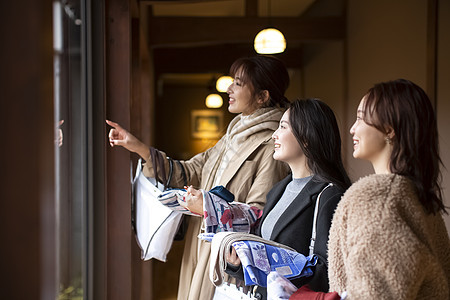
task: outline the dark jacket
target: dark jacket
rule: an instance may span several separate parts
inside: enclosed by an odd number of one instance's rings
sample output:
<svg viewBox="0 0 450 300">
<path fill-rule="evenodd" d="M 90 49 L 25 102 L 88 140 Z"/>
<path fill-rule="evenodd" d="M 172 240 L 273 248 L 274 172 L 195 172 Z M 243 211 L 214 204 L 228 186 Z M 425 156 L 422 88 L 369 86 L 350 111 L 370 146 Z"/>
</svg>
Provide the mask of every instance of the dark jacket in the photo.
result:
<svg viewBox="0 0 450 300">
<path fill-rule="evenodd" d="M 309 256 L 309 248 L 311 236 L 315 204 L 319 193 L 328 185 L 328 182 L 321 182 L 315 175 L 307 184 L 281 216 L 275 225 L 270 240 L 289 246 L 305 256 Z M 299 287 L 305 284 L 309 284 L 312 290 L 328 292 L 327 251 L 327 246 L 329 230 L 334 212 L 342 196 L 345 191 L 335 185 L 325 189 L 320 198 L 316 232 L 316 240 L 314 250 L 314 254 L 318 256 L 318 262 L 314 270 L 314 275 L 308 278 L 291 280 L 295 285 Z M 289 175 L 273 187 L 267 195 L 267 202 L 260 221 L 260 225 L 281 197 L 287 185 L 292 179 L 292 175 Z M 266 288 L 257 287 L 255 296 L 260 299 L 266 299 Z M 243 278 L 242 273 L 242 269 L 236 272 L 226 269 L 230 275 Z M 261 226 L 258 226 L 256 230 L 256 235 L 261 235 Z"/>
</svg>

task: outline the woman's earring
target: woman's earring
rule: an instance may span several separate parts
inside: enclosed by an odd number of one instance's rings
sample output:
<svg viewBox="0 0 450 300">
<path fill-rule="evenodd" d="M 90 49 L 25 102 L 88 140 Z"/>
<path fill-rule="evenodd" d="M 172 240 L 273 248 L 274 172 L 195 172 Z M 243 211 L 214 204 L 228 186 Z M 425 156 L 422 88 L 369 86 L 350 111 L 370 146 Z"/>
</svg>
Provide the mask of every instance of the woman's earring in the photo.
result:
<svg viewBox="0 0 450 300">
<path fill-rule="evenodd" d="M 392 141 L 390 137 L 388 136 L 386 136 L 385 139 L 386 143 L 390 145 L 392 144 Z"/>
</svg>

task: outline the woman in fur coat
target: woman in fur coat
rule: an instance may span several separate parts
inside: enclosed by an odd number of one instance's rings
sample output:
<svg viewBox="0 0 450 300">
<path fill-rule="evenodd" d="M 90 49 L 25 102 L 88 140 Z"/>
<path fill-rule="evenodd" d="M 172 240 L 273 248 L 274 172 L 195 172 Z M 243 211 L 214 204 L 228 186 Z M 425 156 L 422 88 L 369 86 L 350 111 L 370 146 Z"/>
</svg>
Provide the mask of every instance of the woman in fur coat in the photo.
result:
<svg viewBox="0 0 450 300">
<path fill-rule="evenodd" d="M 353 136 L 353 154 L 355 158 L 367 160 L 372 164 L 375 174 L 362 178 L 351 186 L 344 195 L 338 206 L 332 222 L 329 241 L 329 270 L 330 290 L 325 299 L 394 299 L 398 300 L 425 299 L 450 299 L 450 246 L 449 237 L 442 216 L 446 211 L 442 198 L 440 184 L 440 162 L 436 118 L 429 99 L 422 89 L 410 81 L 402 79 L 376 84 L 362 99 L 358 108 L 356 121 L 349 131 Z M 301 288 L 289 299 L 313 299 L 320 296 L 305 288 Z"/>
</svg>

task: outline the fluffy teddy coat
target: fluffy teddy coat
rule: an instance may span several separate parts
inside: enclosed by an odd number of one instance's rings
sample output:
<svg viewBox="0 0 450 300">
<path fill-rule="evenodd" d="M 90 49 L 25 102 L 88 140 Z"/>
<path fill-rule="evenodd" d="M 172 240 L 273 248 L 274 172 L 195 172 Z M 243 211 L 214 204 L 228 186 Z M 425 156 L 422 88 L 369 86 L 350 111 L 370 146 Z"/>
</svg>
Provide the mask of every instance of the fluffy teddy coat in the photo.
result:
<svg viewBox="0 0 450 300">
<path fill-rule="evenodd" d="M 346 290 L 348 294 L 347 300 L 354 299 L 449 299 L 450 267 L 450 246 L 449 237 L 442 216 L 427 213 L 419 201 L 413 185 L 406 177 L 393 174 L 375 174 L 360 179 L 347 190 L 339 204 L 333 219 L 329 239 L 329 270 L 330 290 L 341 294 Z"/>
</svg>

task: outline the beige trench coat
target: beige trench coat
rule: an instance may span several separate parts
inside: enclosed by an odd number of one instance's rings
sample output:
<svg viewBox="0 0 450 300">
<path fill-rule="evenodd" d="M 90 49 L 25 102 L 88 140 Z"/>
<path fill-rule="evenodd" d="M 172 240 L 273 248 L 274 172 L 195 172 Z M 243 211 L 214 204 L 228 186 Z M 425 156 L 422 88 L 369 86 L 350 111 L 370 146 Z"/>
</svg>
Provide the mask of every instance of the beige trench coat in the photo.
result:
<svg viewBox="0 0 450 300">
<path fill-rule="evenodd" d="M 226 151 L 235 151 L 236 155 L 232 158 L 223 172 L 219 184 L 224 186 L 235 195 L 235 201 L 243 202 L 263 209 L 266 199 L 266 195 L 273 185 L 289 174 L 287 165 L 273 159 L 274 144 L 271 137 L 273 130 L 264 130 L 252 135 L 241 144 L 238 149 L 230 149 Z M 215 289 L 209 279 L 208 269 L 210 253 L 210 243 L 198 240 L 197 236 L 201 231 L 202 217 L 189 217 L 189 226 L 185 237 L 186 241 L 182 262 L 178 294 L 178 300 L 211 300 Z M 214 183 L 217 167 L 220 162 L 224 149 L 224 137 L 215 146 L 187 161 L 181 161 L 185 169 L 188 183 L 206 190 L 212 189 Z M 182 187 L 184 183 L 180 166 L 175 162 L 171 186 L 176 187 Z M 144 171 L 145 176 L 153 176 L 152 164 L 146 164 Z M 168 161 L 165 168 L 168 169 Z"/>
</svg>

